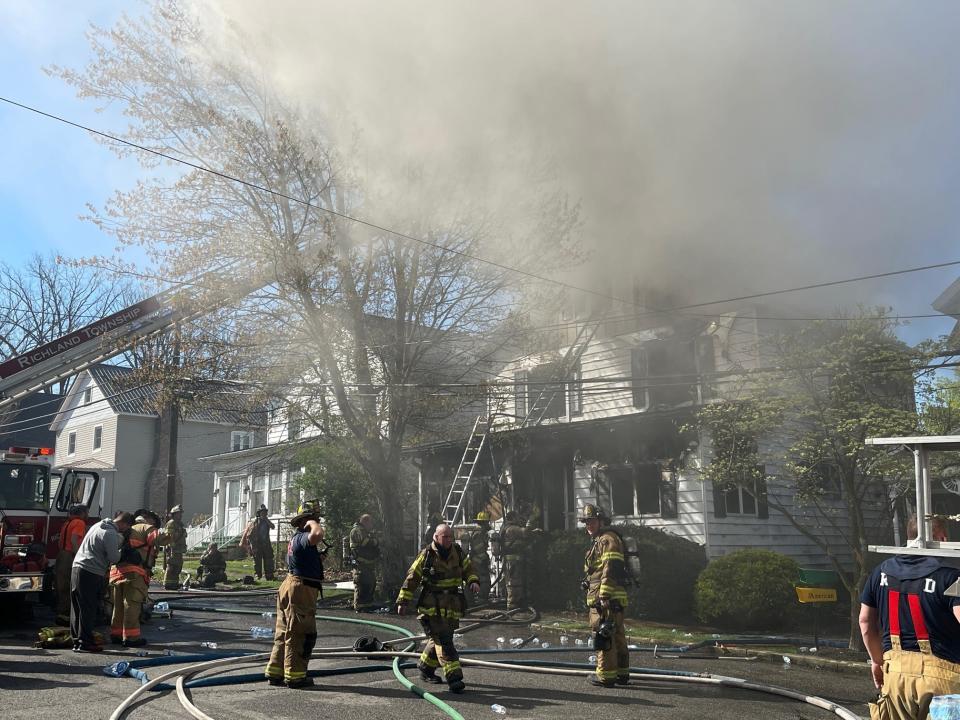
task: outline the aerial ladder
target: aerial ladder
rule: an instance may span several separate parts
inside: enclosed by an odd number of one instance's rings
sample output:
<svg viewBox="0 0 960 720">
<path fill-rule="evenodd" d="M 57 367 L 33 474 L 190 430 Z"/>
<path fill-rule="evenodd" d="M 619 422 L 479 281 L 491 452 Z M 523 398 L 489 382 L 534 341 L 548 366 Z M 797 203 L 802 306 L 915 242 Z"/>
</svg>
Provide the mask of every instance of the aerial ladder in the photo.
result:
<svg viewBox="0 0 960 720">
<path fill-rule="evenodd" d="M 267 284 L 264 280 L 254 278 L 240 283 L 224 269 L 206 273 L 187 287 L 168 289 L 139 301 L 114 313 L 10 359 L 0 363 L 0 409 L 24 397 L 125 352 L 144 339 L 160 334 L 180 323 L 194 319 L 238 300 Z"/>
<path fill-rule="evenodd" d="M 516 417 L 520 429 L 541 425 L 557 395 L 566 391 L 566 382 L 606 317 L 594 315 L 579 326 L 577 334 L 572 344 L 568 346 L 549 381 L 544 384 L 522 418 Z M 490 438 L 495 418 L 499 413 L 478 416 L 475 420 L 462 457 L 446 499 L 443 512 L 445 522 L 452 525 L 462 519 L 466 499 L 480 461 L 482 451 L 486 448 L 490 452 L 491 462 L 494 462 Z M 498 475 L 498 484 L 503 478 L 502 470 Z"/>
</svg>

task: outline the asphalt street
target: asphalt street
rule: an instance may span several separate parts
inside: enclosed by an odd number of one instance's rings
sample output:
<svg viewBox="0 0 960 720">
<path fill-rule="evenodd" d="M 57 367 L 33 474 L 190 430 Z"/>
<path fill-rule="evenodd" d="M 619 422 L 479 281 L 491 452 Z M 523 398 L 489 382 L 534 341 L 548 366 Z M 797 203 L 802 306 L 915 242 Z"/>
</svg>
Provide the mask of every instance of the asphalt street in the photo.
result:
<svg viewBox="0 0 960 720">
<path fill-rule="evenodd" d="M 790 720 L 834 717 L 831 713 L 803 703 L 751 691 L 657 682 L 637 682 L 614 689 L 594 688 L 583 678 L 466 667 L 468 691 L 460 696 L 447 693 L 444 686 L 426 686 L 468 719 L 505 717 L 490 709 L 495 703 L 504 707 L 508 718 L 540 718 L 577 717 L 721 720 L 750 717 Z M 3 719 L 105 719 L 139 685 L 135 679 L 106 677 L 101 668 L 119 660 L 139 660 L 135 651 L 111 646 L 101 655 L 76 654 L 69 650 L 32 649 L 38 627 L 51 624 L 52 616 L 46 608 L 36 607 L 33 619 L 18 619 L 9 611 L 0 616 L 0 684 Z M 390 671 L 317 678 L 317 686 L 306 691 L 271 687 L 261 682 L 192 689 L 191 699 L 205 714 L 218 719 L 276 720 L 319 716 L 360 720 L 395 718 L 445 718 L 442 712 L 402 687 Z M 764 661 L 734 660 L 654 659 L 650 653 L 633 653 L 633 666 L 720 674 L 788 688 L 825 697 L 866 717 L 866 703 L 873 693 L 866 666 L 861 672 L 822 669 Z M 176 610 L 172 618 L 156 618 L 144 627 L 149 657 L 212 652 L 200 643 L 217 643 L 217 650 L 269 652 L 271 641 L 251 639 L 250 626 L 273 624 L 259 615 Z M 152 692 L 124 717 L 136 720 L 189 717 L 172 691 Z M 351 645 L 359 635 L 391 636 L 387 630 L 320 620 L 318 648 Z M 496 638 L 529 637 L 528 628 L 493 626 L 463 636 L 465 648 L 497 648 Z M 270 611 L 273 605 L 266 599 L 226 598 L 189 601 L 200 606 Z M 420 631 L 414 618 L 320 610 L 322 614 L 351 619 L 362 618 L 404 626 L 416 632 Z M 541 661 L 586 662 L 592 651 L 585 648 L 570 653 L 548 652 L 519 657 Z M 310 669 L 370 664 L 368 660 L 314 659 Z M 233 676 L 262 672 L 263 661 L 225 672 Z M 179 665 L 144 668 L 151 679 Z M 558 637 L 539 631 L 540 639 L 557 648 Z M 517 659 L 518 655 L 477 655 L 484 660 Z M 416 670 L 407 670 L 407 676 L 417 683 Z"/>
</svg>

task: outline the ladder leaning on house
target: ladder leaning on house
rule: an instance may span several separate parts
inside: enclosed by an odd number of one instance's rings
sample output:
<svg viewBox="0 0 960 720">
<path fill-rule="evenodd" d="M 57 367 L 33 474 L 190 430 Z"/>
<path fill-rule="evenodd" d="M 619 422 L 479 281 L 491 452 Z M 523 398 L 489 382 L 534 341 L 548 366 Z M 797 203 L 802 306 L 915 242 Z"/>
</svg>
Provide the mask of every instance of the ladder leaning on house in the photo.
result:
<svg viewBox="0 0 960 720">
<path fill-rule="evenodd" d="M 559 393 L 565 392 L 566 381 L 604 320 L 606 315 L 602 317 L 592 316 L 581 325 L 573 342 L 567 349 L 551 379 L 544 386 L 519 423 L 520 427 L 532 427 L 540 425 L 544 419 L 547 411 Z M 463 455 L 455 475 L 445 503 L 443 515 L 446 522 L 453 525 L 460 519 L 468 489 L 474 476 L 482 450 L 488 447 L 493 418 L 480 415 L 476 418 Z"/>
</svg>

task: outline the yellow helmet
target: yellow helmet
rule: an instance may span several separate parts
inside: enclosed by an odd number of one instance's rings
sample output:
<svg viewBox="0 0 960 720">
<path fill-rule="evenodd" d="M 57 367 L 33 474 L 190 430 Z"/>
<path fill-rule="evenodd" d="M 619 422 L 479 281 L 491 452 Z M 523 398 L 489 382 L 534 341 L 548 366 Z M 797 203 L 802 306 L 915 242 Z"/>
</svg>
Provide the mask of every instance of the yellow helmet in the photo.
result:
<svg viewBox="0 0 960 720">
<path fill-rule="evenodd" d="M 490 522 L 490 514 L 485 511 L 481 511 L 477 513 L 476 518 L 475 518 L 477 522 Z"/>
<path fill-rule="evenodd" d="M 591 519 L 598 519 L 602 521 L 608 518 L 603 508 L 598 505 L 590 504 L 586 504 L 583 508 L 578 520 L 581 522 L 585 522 Z"/>
<path fill-rule="evenodd" d="M 318 500 L 305 500 L 299 506 L 296 514 L 291 520 L 291 524 L 297 528 L 307 520 L 319 518 L 320 508 L 320 504 Z"/>
</svg>

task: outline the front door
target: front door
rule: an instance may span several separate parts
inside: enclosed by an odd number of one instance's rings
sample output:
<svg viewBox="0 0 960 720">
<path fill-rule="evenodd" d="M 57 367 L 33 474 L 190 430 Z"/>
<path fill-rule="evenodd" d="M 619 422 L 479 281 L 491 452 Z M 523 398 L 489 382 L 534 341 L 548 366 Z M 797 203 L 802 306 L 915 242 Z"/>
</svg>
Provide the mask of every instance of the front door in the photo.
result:
<svg viewBox="0 0 960 720">
<path fill-rule="evenodd" d="M 241 486 L 242 480 L 238 478 L 226 480 L 226 499 L 224 521 L 224 535 L 228 537 L 234 535 L 238 535 L 242 530 L 242 509 L 240 500 L 241 496 Z"/>
</svg>

